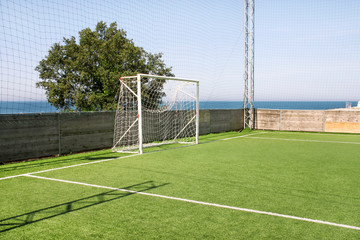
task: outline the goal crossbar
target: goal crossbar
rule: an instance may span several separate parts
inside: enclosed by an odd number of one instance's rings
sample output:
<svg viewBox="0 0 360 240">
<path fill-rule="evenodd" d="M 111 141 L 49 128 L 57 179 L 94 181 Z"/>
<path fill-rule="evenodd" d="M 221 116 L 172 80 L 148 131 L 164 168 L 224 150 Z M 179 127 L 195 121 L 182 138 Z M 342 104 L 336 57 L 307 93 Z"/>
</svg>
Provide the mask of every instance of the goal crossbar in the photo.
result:
<svg viewBox="0 0 360 240">
<path fill-rule="evenodd" d="M 123 79 L 134 79 L 138 77 L 139 75 L 142 79 L 142 77 L 149 77 L 153 78 L 162 79 L 172 80 L 181 81 L 190 82 L 199 83 L 199 80 L 197 80 L 185 78 L 170 77 L 164 76 L 155 75 L 147 74 L 141 74 L 141 73 L 134 76 L 125 76 L 120 78 Z"/>
</svg>

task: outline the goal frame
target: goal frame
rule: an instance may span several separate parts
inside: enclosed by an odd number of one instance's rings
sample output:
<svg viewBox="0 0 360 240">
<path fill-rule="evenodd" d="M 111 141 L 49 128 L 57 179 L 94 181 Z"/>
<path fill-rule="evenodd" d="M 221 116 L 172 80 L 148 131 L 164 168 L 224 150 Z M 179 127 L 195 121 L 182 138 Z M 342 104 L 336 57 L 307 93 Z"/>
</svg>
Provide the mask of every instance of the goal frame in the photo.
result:
<svg viewBox="0 0 360 240">
<path fill-rule="evenodd" d="M 196 126 L 195 135 L 195 144 L 199 144 L 199 81 L 194 79 L 171 77 L 155 75 L 147 74 L 138 74 L 134 76 L 128 76 L 120 77 L 121 84 L 124 84 L 123 80 L 130 79 L 136 79 L 137 89 L 136 93 L 129 89 L 137 98 L 137 109 L 138 117 L 137 121 L 138 125 L 138 153 L 143 155 L 143 150 L 144 146 L 143 141 L 143 128 L 142 99 L 142 95 L 141 82 L 142 78 L 147 77 L 156 79 L 160 79 L 172 81 L 177 81 L 190 82 L 196 84 L 196 96 L 190 96 L 196 100 L 195 119 L 195 128 Z M 111 150 L 116 151 L 116 142 Z M 169 144 L 169 143 L 161 143 L 156 145 Z M 116 131 L 115 127 L 113 131 Z M 116 119 L 115 122 L 116 125 Z"/>
</svg>

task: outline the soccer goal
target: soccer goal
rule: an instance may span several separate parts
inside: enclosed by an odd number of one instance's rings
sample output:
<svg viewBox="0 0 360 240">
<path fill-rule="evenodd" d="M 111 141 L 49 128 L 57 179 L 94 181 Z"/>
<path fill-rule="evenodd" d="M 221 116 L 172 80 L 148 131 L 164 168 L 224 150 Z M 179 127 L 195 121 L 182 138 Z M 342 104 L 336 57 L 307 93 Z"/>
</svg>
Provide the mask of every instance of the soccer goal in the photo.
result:
<svg viewBox="0 0 360 240">
<path fill-rule="evenodd" d="M 142 74 L 137 74 L 139 75 L 120 78 L 120 89 L 118 99 L 118 104 L 115 119 L 113 145 L 113 151 L 143 153 L 143 148 L 157 145 L 174 143 L 197 144 L 199 133 L 199 81 L 195 80 L 171 77 Z"/>
</svg>

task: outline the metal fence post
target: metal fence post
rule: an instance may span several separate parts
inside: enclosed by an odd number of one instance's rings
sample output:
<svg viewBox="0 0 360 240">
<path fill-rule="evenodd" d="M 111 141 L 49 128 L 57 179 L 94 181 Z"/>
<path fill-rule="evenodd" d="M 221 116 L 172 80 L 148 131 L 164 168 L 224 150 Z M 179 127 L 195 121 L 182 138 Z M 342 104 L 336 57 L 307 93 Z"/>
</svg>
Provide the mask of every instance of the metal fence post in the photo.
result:
<svg viewBox="0 0 360 240">
<path fill-rule="evenodd" d="M 59 151 L 58 149 L 59 153 L 59 158 L 61 155 L 61 112 L 59 112 L 58 115 L 58 141 L 59 145 L 58 143 L 59 147 L 58 145 Z"/>
</svg>

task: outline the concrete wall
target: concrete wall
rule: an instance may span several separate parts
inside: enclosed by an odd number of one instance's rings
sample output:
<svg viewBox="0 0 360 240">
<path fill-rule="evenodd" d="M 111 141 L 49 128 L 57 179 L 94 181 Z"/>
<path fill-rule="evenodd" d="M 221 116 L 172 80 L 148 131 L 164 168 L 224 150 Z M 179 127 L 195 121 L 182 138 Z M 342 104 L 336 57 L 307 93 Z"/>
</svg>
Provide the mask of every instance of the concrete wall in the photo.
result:
<svg viewBox="0 0 360 240">
<path fill-rule="evenodd" d="M 255 112 L 255 129 L 274 130 L 280 130 L 281 128 L 281 117 L 280 110 L 266 110 L 256 109 Z"/>
<path fill-rule="evenodd" d="M 61 130 L 60 136 L 61 136 L 60 142 L 61 146 L 61 154 L 68 154 L 66 153 L 85 151 L 95 149 L 100 149 L 104 148 L 111 147 L 113 143 L 114 116 L 115 112 L 83 112 L 81 113 L 68 113 L 60 114 L 61 122 L 60 128 Z"/>
<path fill-rule="evenodd" d="M 326 111 L 325 130 L 327 132 L 341 132 L 356 133 L 360 133 L 360 110 L 356 110 L 358 111 Z"/>
<path fill-rule="evenodd" d="M 84 151 L 95 149 L 107 148 L 112 145 L 114 118 L 114 112 L 83 112 L 85 113 L 24 114 L 0 115 L 0 162 L 33 158 Z"/>
<path fill-rule="evenodd" d="M 59 147 L 59 143 L 58 139 L 59 133 L 58 116 L 55 114 L 15 114 L 13 115 L 0 115 L 0 162 L 4 162 L 12 160 L 41 157 L 42 156 L 54 155 L 58 153 Z"/>
<path fill-rule="evenodd" d="M 216 133 L 237 130 L 243 129 L 243 109 L 227 109 L 225 110 L 200 110 L 200 115 L 199 119 L 200 125 L 200 130 L 199 128 L 200 135 L 203 135 L 211 133 Z"/>
<path fill-rule="evenodd" d="M 69 113 L 29 114 L 20 114 L 0 115 L 0 163 L 9 161 L 18 160 L 63 154 L 85 151 L 112 147 L 114 122 L 114 112 L 82 112 L 80 113 Z M 200 110 L 200 134 L 214 133 L 241 129 L 243 125 L 243 110 L 239 109 L 237 110 Z"/>
<path fill-rule="evenodd" d="M 360 111 L 338 111 L 328 110 L 324 111 L 320 110 L 269 110 L 257 109 L 255 112 L 255 129 L 273 130 L 296 131 L 326 132 L 360 133 Z"/>
<path fill-rule="evenodd" d="M 114 112 L 83 112 L 81 113 L 69 113 L 29 114 L 22 114 L 0 115 L 0 163 L 3 162 L 78 152 L 112 147 L 114 119 Z M 300 131 L 333 132 L 360 133 L 360 111 L 326 111 L 304 110 L 269 110 L 257 109 L 255 112 L 255 128 L 269 130 Z M 237 130 L 243 129 L 243 109 L 237 109 L 235 110 L 200 110 L 200 135 Z"/>
</svg>

